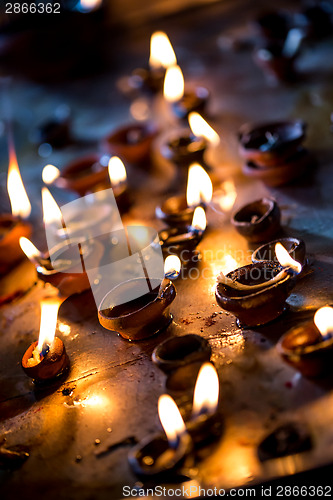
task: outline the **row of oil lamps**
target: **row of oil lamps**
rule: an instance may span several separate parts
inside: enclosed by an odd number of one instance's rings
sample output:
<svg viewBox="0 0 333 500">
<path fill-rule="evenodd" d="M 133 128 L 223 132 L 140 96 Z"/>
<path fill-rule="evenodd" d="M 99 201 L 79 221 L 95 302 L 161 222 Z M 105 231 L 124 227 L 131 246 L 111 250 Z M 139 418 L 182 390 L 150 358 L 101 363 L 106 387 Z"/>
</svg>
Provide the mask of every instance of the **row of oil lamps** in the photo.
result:
<svg viewBox="0 0 333 500">
<path fill-rule="evenodd" d="M 188 117 L 193 133 L 176 137 L 166 145 L 166 156 L 188 173 L 186 194 L 172 196 L 156 209 L 156 216 L 168 225 L 159 232 L 157 245 L 161 245 L 165 258 L 165 279 L 152 284 L 149 293 L 122 306 L 109 307 L 113 295 L 122 294 L 122 284 L 110 291 L 100 305 L 98 313 L 100 323 L 106 328 L 117 332 L 126 339 L 137 340 L 154 335 L 171 322 L 170 306 L 176 295 L 176 289 L 170 278 L 174 279 L 179 273 L 181 263 L 193 262 L 197 246 L 203 237 L 206 226 L 205 208 L 214 207 L 213 187 L 208 174 L 202 166 L 204 152 L 209 142 L 217 144 L 219 137 L 198 113 L 202 111 L 207 95 L 198 90 L 183 92 L 181 98 L 172 88 L 166 93 L 178 116 Z M 67 372 L 69 362 L 63 342 L 55 336 L 58 308 L 63 298 L 90 288 L 88 277 L 71 253 L 72 248 L 67 245 L 63 251 L 56 249 L 59 266 L 55 266 L 51 251 L 44 255 L 30 242 L 31 227 L 25 220 L 30 214 L 31 207 L 22 182 L 14 150 L 11 143 L 8 190 L 12 207 L 12 216 L 2 214 L 0 252 L 5 271 L 22 256 L 20 247 L 36 266 L 38 277 L 58 288 L 62 298 L 45 299 L 42 304 L 39 340 L 31 345 L 21 359 L 24 372 L 39 383 L 51 381 Z M 221 272 L 216 288 L 216 300 L 222 308 L 233 313 L 242 325 L 251 326 L 266 324 L 279 316 L 284 311 L 286 300 L 306 263 L 304 242 L 296 239 L 288 238 L 271 242 L 258 248 L 252 256 L 252 264 L 236 269 L 225 276 Z M 157 475 L 180 467 L 183 462 L 193 456 L 193 451 L 221 433 L 218 415 L 218 377 L 212 365 L 206 363 L 200 370 L 194 395 L 193 409 L 184 412 L 185 424 L 175 402 L 168 396 L 162 396 L 159 402 L 159 414 L 168 439 L 161 436 L 140 444 L 130 452 L 130 462 L 137 475 Z M 316 313 L 314 322 L 295 328 L 283 336 L 278 345 L 279 351 L 288 362 L 308 376 L 320 375 L 330 368 L 330 358 L 333 346 L 333 334 L 332 308 L 324 307 Z M 120 209 L 125 203 L 128 192 L 126 168 L 118 157 L 113 156 L 104 166 L 97 157 L 73 163 L 61 173 L 55 167 L 47 166 L 43 172 L 43 182 L 71 189 L 82 195 L 106 186 L 106 171 Z M 251 242 L 267 241 L 276 235 L 280 227 L 280 211 L 274 200 L 262 199 L 245 206 L 233 216 L 232 221 L 237 230 Z M 244 154 L 256 152 L 255 160 L 262 169 L 261 159 L 281 165 L 284 154 L 289 155 L 298 148 L 304 136 L 304 127 L 297 123 L 287 129 L 287 138 L 283 138 L 283 132 L 263 131 L 261 137 L 247 133 L 243 138 L 242 146 L 251 145 Z M 178 365 L 195 361 L 209 361 L 210 354 L 196 336 L 185 336 L 178 339 L 170 339 L 172 346 L 160 345 L 154 353 L 154 361 L 167 372 L 172 371 L 179 355 Z M 116 152 L 131 163 L 141 163 L 146 158 L 155 132 L 142 142 L 142 127 L 119 130 L 107 139 L 110 154 Z M 168 88 L 171 77 L 181 79 L 179 68 L 169 49 L 169 57 L 161 64 L 151 59 L 151 67 L 140 80 L 141 84 L 153 88 L 163 83 Z M 42 189 L 44 223 L 57 221 L 63 226 L 62 213 L 48 189 Z M 82 260 L 92 259 L 92 264 L 97 268 L 103 253 L 103 245 L 98 241 L 81 243 L 79 239 Z M 109 209 L 96 212 L 92 206 L 91 213 L 78 225 L 96 224 L 96 218 L 109 218 Z M 80 214 L 73 214 L 73 224 L 66 222 L 74 242 Z M 213 401 L 202 387 L 214 387 Z M 209 384 L 204 376 L 205 372 L 209 373 Z M 161 34 L 152 39 L 152 46 Z M 162 46 L 167 40 L 162 36 Z"/>
</svg>

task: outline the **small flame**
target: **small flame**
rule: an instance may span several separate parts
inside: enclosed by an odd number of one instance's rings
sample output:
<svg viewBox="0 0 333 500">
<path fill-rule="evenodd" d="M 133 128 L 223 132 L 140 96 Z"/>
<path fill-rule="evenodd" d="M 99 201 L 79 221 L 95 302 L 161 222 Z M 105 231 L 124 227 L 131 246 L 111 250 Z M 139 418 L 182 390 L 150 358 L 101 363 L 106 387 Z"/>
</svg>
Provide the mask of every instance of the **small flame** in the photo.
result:
<svg viewBox="0 0 333 500">
<path fill-rule="evenodd" d="M 98 8 L 102 4 L 102 0 L 80 0 L 79 4 L 78 9 L 79 10 L 83 12 L 90 12 Z"/>
<path fill-rule="evenodd" d="M 7 182 L 7 187 L 8 193 L 10 200 L 12 212 L 13 215 L 25 218 L 29 217 L 31 210 L 31 205 L 28 197 L 21 177 L 20 172 L 17 161 L 16 154 L 13 148 L 14 147 L 10 147 L 9 154 L 9 164 Z"/>
<path fill-rule="evenodd" d="M 164 96 L 167 101 L 171 103 L 177 102 L 183 97 L 184 93 L 184 78 L 181 70 L 178 65 L 174 65 L 169 67 L 166 72 L 164 83 Z"/>
<path fill-rule="evenodd" d="M 160 396 L 158 403 L 158 411 L 160 420 L 164 430 L 167 436 L 169 443 L 171 447 L 176 447 L 178 443 L 178 439 L 180 435 L 186 432 L 185 424 L 177 406 L 174 400 L 168 395 L 164 395 Z"/>
<path fill-rule="evenodd" d="M 33 260 L 41 257 L 41 253 L 30 240 L 24 237 L 20 237 L 19 242 L 21 248 L 29 260 Z"/>
<path fill-rule="evenodd" d="M 188 118 L 190 127 L 194 135 L 206 138 L 212 145 L 217 146 L 220 141 L 220 137 L 216 132 L 206 121 L 199 113 L 195 112 L 190 112 Z"/>
<path fill-rule="evenodd" d="M 278 260 L 281 265 L 282 266 L 286 268 L 290 268 L 296 272 L 298 274 L 301 272 L 302 268 L 301 264 L 292 258 L 288 252 L 282 244 L 278 242 L 275 246 L 275 250 L 276 256 Z"/>
<path fill-rule="evenodd" d="M 177 64 L 176 56 L 170 41 L 168 37 L 164 32 L 159 31 L 152 34 L 150 42 L 150 55 L 149 64 L 151 68 L 157 69 L 161 67 L 161 66 L 167 69 L 169 67 Z"/>
<path fill-rule="evenodd" d="M 39 337 L 37 350 L 41 353 L 46 346 L 44 345 L 51 346 L 54 340 L 55 336 L 57 321 L 58 310 L 61 302 L 58 298 L 54 298 L 50 299 L 46 299 L 41 301 L 41 316 Z"/>
<path fill-rule="evenodd" d="M 110 158 L 108 165 L 108 169 L 110 180 L 112 186 L 115 187 L 122 183 L 126 182 L 127 178 L 126 168 L 125 168 L 124 164 L 119 157 L 114 156 Z"/>
<path fill-rule="evenodd" d="M 322 336 L 326 336 L 328 334 L 333 333 L 333 308 L 328 306 L 326 306 L 319 309 L 318 309 L 314 316 L 314 322 L 318 329 L 322 335 Z"/>
<path fill-rule="evenodd" d="M 57 203 L 53 197 L 48 189 L 45 186 L 42 190 L 42 196 L 43 216 L 44 224 L 49 224 L 56 223 L 62 227 L 62 219 L 63 219 L 61 211 Z"/>
<path fill-rule="evenodd" d="M 193 215 L 192 222 L 191 226 L 195 229 L 202 231 L 206 230 L 206 225 L 207 223 L 205 211 L 202 207 L 196 207 L 196 208 Z"/>
<path fill-rule="evenodd" d="M 178 256 L 174 255 L 170 255 L 165 259 L 164 266 L 164 271 L 165 277 L 169 278 L 170 279 L 175 279 L 179 276 L 181 267 L 181 262 Z"/>
<path fill-rule="evenodd" d="M 200 369 L 197 379 L 194 392 L 193 409 L 193 415 L 197 416 L 204 412 L 207 413 L 215 413 L 218 404 L 219 392 L 219 379 L 215 367 L 210 363 L 204 363 Z"/>
<path fill-rule="evenodd" d="M 187 197 L 187 205 L 190 207 L 194 207 L 198 205 L 202 202 L 208 203 L 212 200 L 213 188 L 211 180 L 208 174 L 201 165 L 197 163 L 193 163 L 189 168 L 188 177 L 186 199 Z"/>
<path fill-rule="evenodd" d="M 42 179 L 45 184 L 52 184 L 60 175 L 60 170 L 56 167 L 50 164 L 45 166 L 42 172 Z"/>
</svg>

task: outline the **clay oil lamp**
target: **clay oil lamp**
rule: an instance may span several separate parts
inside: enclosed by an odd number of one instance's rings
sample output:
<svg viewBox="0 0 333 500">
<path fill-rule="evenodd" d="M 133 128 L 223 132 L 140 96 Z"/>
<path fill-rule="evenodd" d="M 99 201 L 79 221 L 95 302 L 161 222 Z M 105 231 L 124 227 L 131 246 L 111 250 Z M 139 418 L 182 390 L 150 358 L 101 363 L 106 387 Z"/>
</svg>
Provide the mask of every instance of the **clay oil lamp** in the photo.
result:
<svg viewBox="0 0 333 500">
<path fill-rule="evenodd" d="M 186 461 L 191 460 L 191 455 L 193 444 L 191 438 L 187 432 L 184 421 L 174 400 L 169 395 L 163 395 L 159 397 L 158 407 L 159 417 L 165 432 L 166 433 L 147 438 L 131 449 L 128 456 L 129 463 L 134 473 L 140 478 L 146 480 L 150 479 L 164 481 L 179 477 L 182 475 L 181 469 Z"/>
<path fill-rule="evenodd" d="M 53 184 L 58 187 L 63 189 L 67 189 L 75 192 L 82 196 L 90 192 L 109 187 L 108 162 L 110 157 L 102 156 L 95 154 L 87 154 L 87 155 L 77 158 L 66 165 L 61 172 L 55 167 L 52 165 L 46 165 L 43 170 L 42 177 L 44 182 L 49 185 Z"/>
<path fill-rule="evenodd" d="M 171 227 L 180 226 L 182 227 L 191 225 L 192 220 L 195 208 L 200 205 L 204 205 L 204 206 L 210 202 L 212 198 L 213 189 L 211 180 L 208 174 L 201 165 L 195 163 L 189 166 L 186 196 L 182 195 L 175 195 L 165 200 L 161 206 L 156 207 L 156 216 Z"/>
<path fill-rule="evenodd" d="M 304 267 L 306 264 L 306 247 L 304 241 L 300 239 L 291 237 L 285 237 L 272 241 L 261 246 L 254 251 L 251 257 L 252 262 L 255 263 L 269 260 L 273 261 L 277 261 L 275 250 L 276 243 L 281 243 L 291 256 L 295 260 L 300 263 Z"/>
<path fill-rule="evenodd" d="M 174 115 L 180 119 L 186 119 L 191 112 L 204 113 L 209 99 L 209 92 L 206 88 L 202 87 L 185 88 L 184 79 L 181 69 L 176 63 L 175 65 L 168 67 L 165 75 L 163 91 L 165 100 L 171 105 Z"/>
<path fill-rule="evenodd" d="M 97 267 L 100 261 L 104 251 L 103 246 L 99 241 L 93 240 L 88 243 L 86 242 L 81 243 L 81 240 L 73 238 L 69 245 L 67 241 L 61 243 L 48 252 L 44 254 L 39 251 L 31 241 L 26 238 L 20 238 L 20 244 L 23 251 L 36 268 L 38 278 L 46 283 L 49 283 L 59 290 L 60 295 L 66 297 L 83 292 L 91 288 L 86 269 L 96 269 L 97 276 Z M 90 271 L 90 277 L 92 276 Z"/>
<path fill-rule="evenodd" d="M 164 256 L 172 255 L 173 254 L 178 255 L 182 263 L 186 263 L 196 261 L 199 259 L 199 252 L 196 251 L 196 248 L 202 239 L 206 226 L 206 217 L 204 209 L 201 207 L 196 207 L 193 216 L 192 222 L 190 226 L 180 227 L 172 227 L 166 228 L 160 231 L 159 234 L 160 245 L 162 246 L 162 251 Z"/>
<path fill-rule="evenodd" d="M 34 380 L 35 383 L 40 385 L 53 382 L 58 378 L 64 375 L 69 367 L 69 361 L 64 344 L 61 339 L 55 336 L 58 310 L 62 301 L 57 298 L 49 298 L 41 301 L 41 316 L 39 340 L 31 344 L 23 356 L 22 361 L 22 367 L 25 373 Z"/>
<path fill-rule="evenodd" d="M 116 332 L 126 339 L 132 341 L 136 341 L 151 337 L 167 327 L 173 319 L 170 313 L 170 306 L 176 296 L 176 289 L 171 280 L 178 277 L 180 270 L 180 262 L 177 256 L 169 256 L 165 262 L 165 276 L 162 281 L 159 279 L 150 279 L 147 274 L 145 278 L 135 278 L 124 282 L 118 285 L 105 295 L 100 304 L 98 310 L 99 323 L 105 328 Z M 129 297 L 137 297 L 129 301 Z"/>
<path fill-rule="evenodd" d="M 164 158 L 174 164 L 178 167 L 187 169 L 189 165 L 195 162 L 202 164 L 204 164 L 204 154 L 208 145 L 208 141 L 203 137 L 196 136 L 187 129 L 174 132 L 167 138 L 165 143 L 161 147 L 161 153 Z"/>
<path fill-rule="evenodd" d="M 284 41 L 269 42 L 263 47 L 257 48 L 254 53 L 254 61 L 263 71 L 267 78 L 273 83 L 280 81 L 292 81 L 295 77 L 295 71 L 294 67 L 295 61 L 299 53 L 300 46 L 304 36 L 303 30 L 296 28 L 292 28 L 288 33 Z"/>
<path fill-rule="evenodd" d="M 327 306 L 319 309 L 314 316 L 314 320 L 293 328 L 284 334 L 277 345 L 277 349 L 285 361 L 299 371 L 306 377 L 318 377 L 326 374 L 332 371 L 333 339 L 333 308 Z"/>
<path fill-rule="evenodd" d="M 286 305 L 286 300 L 296 283 L 296 278 L 303 268 L 300 263 L 292 259 L 287 250 L 279 243 L 277 243 L 275 249 L 279 264 L 272 261 L 264 261 L 244 266 L 230 272 L 225 277 L 222 272 L 218 278 L 215 294 L 218 304 L 224 309 L 231 312 L 236 316 L 238 323 L 243 326 L 250 327 L 263 325 L 273 320 L 284 312 Z"/>
<path fill-rule="evenodd" d="M 4 213 L 0 214 L 0 274 L 3 274 L 10 270 L 16 262 L 23 258 L 23 254 L 20 247 L 19 242 L 20 237 L 30 237 L 32 230 L 32 226 L 25 221 L 29 216 L 31 212 L 31 206 L 21 178 L 14 147 L 10 144 L 9 153 L 9 163 L 7 183 L 7 188 L 11 206 L 11 214 Z"/>
<path fill-rule="evenodd" d="M 219 379 L 215 367 L 210 363 L 206 362 L 201 367 L 197 379 L 194 391 L 192 412 L 189 420 L 186 420 L 186 428 L 192 439 L 195 448 L 201 448 L 217 441 L 222 434 L 223 426 L 221 416 L 218 411 L 219 389 Z"/>
<path fill-rule="evenodd" d="M 153 33 L 150 40 L 150 49 L 149 68 L 138 68 L 134 70 L 130 76 L 121 78 L 118 82 L 118 86 L 119 90 L 130 97 L 134 97 L 143 92 L 156 93 L 162 91 L 166 68 L 177 63 L 176 56 L 172 46 L 168 37 L 164 32 L 159 31 Z"/>
<path fill-rule="evenodd" d="M 196 362 L 200 362 L 202 363 L 210 360 L 211 352 L 211 347 L 207 340 L 198 335 L 192 334 L 188 334 L 182 336 L 170 338 L 158 345 L 153 352 L 152 357 L 153 361 L 160 369 L 166 373 L 172 372 L 180 367 Z"/>
<path fill-rule="evenodd" d="M 285 161 L 295 154 L 299 149 L 305 138 L 306 132 L 306 123 L 301 120 L 291 120 L 264 124 L 257 126 L 248 125 L 248 124 L 242 126 L 239 133 L 239 151 L 244 160 L 252 162 L 256 165 L 258 169 L 261 167 L 265 168 L 277 166 L 281 168 Z"/>
<path fill-rule="evenodd" d="M 133 164 L 141 164 L 149 162 L 152 148 L 153 142 L 158 133 L 156 126 L 148 122 L 149 123 L 140 123 L 127 125 L 119 128 L 110 134 L 106 136 L 102 142 L 101 147 L 107 154 L 116 155 L 123 159 L 125 162 Z"/>
<path fill-rule="evenodd" d="M 279 232 L 281 228 L 280 223 L 280 218 L 281 216 L 279 207 L 275 200 L 267 198 L 262 198 L 244 206 L 233 215 L 231 221 L 237 231 L 250 242 L 257 242 L 268 241 Z M 264 259 L 268 261 L 272 259 Z"/>
</svg>

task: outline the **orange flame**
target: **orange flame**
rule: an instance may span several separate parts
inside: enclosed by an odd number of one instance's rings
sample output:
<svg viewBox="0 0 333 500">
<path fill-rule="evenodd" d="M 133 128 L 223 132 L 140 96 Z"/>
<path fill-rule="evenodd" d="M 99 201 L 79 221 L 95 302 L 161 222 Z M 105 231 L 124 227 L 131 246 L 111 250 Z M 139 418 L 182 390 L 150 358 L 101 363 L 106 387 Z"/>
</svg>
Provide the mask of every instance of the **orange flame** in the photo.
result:
<svg viewBox="0 0 333 500">
<path fill-rule="evenodd" d="M 288 252 L 282 244 L 278 242 L 275 246 L 275 250 L 276 256 L 278 260 L 281 265 L 282 266 L 286 268 L 290 268 L 296 272 L 296 273 L 300 273 L 302 269 L 302 265 L 298 262 L 292 258 Z"/>
<path fill-rule="evenodd" d="M 166 100 L 171 103 L 179 101 L 183 97 L 184 93 L 184 78 L 181 70 L 178 65 L 174 65 L 169 67 L 166 72 L 164 82 L 164 88 L 163 93 Z"/>
<path fill-rule="evenodd" d="M 24 186 L 20 173 L 19 167 L 18 166 L 16 154 L 13 146 L 10 146 L 9 153 L 9 164 L 7 182 L 7 188 L 12 210 L 12 214 L 15 216 L 19 216 L 23 218 L 29 217 L 31 210 L 31 205 Z"/>
<path fill-rule="evenodd" d="M 217 146 L 220 141 L 220 137 L 216 132 L 206 121 L 199 113 L 195 112 L 190 112 L 188 118 L 189 124 L 193 134 L 197 136 L 206 138 L 212 145 Z"/>
<path fill-rule="evenodd" d="M 215 412 L 218 404 L 219 392 L 219 379 L 215 367 L 210 363 L 204 363 L 200 369 L 197 379 L 194 392 L 193 409 L 193 414 L 197 416 L 204 412 L 211 413 Z"/>
<path fill-rule="evenodd" d="M 160 420 L 168 439 L 169 443 L 172 448 L 177 446 L 179 436 L 185 432 L 186 432 L 185 424 L 177 406 L 174 400 L 168 395 L 164 395 L 160 396 L 158 403 L 158 411 Z"/>
<path fill-rule="evenodd" d="M 333 333 L 333 308 L 328 306 L 326 306 L 319 309 L 318 309 L 314 316 L 314 322 L 320 332 L 321 332 L 322 336 L 326 336 L 328 334 Z"/>
<path fill-rule="evenodd" d="M 197 163 L 193 163 L 189 168 L 188 177 L 186 199 L 187 197 L 187 205 L 190 207 L 194 207 L 198 205 L 202 202 L 208 203 L 212 200 L 213 188 L 211 180 L 208 174 L 201 165 Z"/>
<path fill-rule="evenodd" d="M 161 66 L 167 69 L 169 67 L 177 64 L 176 56 L 171 43 L 168 37 L 165 33 L 161 31 L 157 31 L 152 34 L 150 42 L 150 56 L 149 63 L 150 67 L 156 69 L 161 67 Z"/>
<path fill-rule="evenodd" d="M 56 296 L 55 298 L 42 300 L 41 303 L 41 316 L 39 337 L 37 349 L 41 353 L 43 349 L 46 345 L 50 347 L 54 341 L 57 322 L 58 310 L 60 306 L 61 302 Z"/>
</svg>

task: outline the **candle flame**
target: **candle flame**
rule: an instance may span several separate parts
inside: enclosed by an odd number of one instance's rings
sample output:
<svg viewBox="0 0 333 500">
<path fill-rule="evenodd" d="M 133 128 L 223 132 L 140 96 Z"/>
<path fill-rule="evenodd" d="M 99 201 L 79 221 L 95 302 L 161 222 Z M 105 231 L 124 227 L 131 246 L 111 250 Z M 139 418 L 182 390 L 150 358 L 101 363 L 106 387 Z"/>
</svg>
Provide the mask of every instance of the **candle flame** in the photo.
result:
<svg viewBox="0 0 333 500">
<path fill-rule="evenodd" d="M 208 174 L 200 164 L 194 163 L 189 167 L 186 198 L 187 200 L 187 205 L 190 207 L 194 207 L 198 205 L 202 202 L 208 203 L 212 200 L 213 188 L 211 180 Z"/>
<path fill-rule="evenodd" d="M 302 265 L 298 262 L 292 258 L 288 252 L 282 244 L 278 242 L 275 246 L 275 250 L 276 256 L 278 260 L 281 265 L 282 266 L 286 268 L 290 268 L 296 272 L 298 274 L 300 273 L 302 269 Z"/>
<path fill-rule="evenodd" d="M 21 248 L 29 260 L 33 260 L 41 257 L 41 253 L 29 239 L 25 237 L 20 237 L 19 242 Z"/>
<path fill-rule="evenodd" d="M 172 448 L 177 446 L 179 436 L 185 432 L 186 432 L 185 424 L 177 406 L 174 400 L 168 395 L 164 395 L 160 396 L 158 403 L 158 411 L 160 420 L 164 430 L 167 436 L 169 443 Z"/>
<path fill-rule="evenodd" d="M 207 221 L 205 212 L 204 208 L 200 207 L 196 207 L 196 208 L 193 215 L 192 222 L 191 226 L 196 229 L 202 231 L 204 231 L 206 228 Z"/>
<path fill-rule="evenodd" d="M 60 175 L 60 170 L 56 167 L 50 164 L 45 166 L 42 172 L 42 179 L 45 184 L 52 184 Z"/>
<path fill-rule="evenodd" d="M 126 182 L 127 176 L 126 169 L 124 164 L 119 157 L 114 156 L 110 158 L 108 165 L 108 169 L 110 180 L 112 186 L 115 187 L 124 182 Z"/>
<path fill-rule="evenodd" d="M 164 271 L 165 277 L 169 278 L 170 279 L 175 279 L 179 276 L 181 267 L 181 262 L 178 256 L 174 255 L 169 255 L 165 260 L 164 267 Z"/>
<path fill-rule="evenodd" d="M 333 333 L 333 308 L 328 306 L 324 306 L 317 310 L 314 316 L 314 322 L 316 326 L 322 335 L 323 336 L 325 336 L 330 333 Z"/>
<path fill-rule="evenodd" d="M 168 37 L 165 33 L 161 31 L 157 31 L 152 34 L 150 42 L 150 55 L 149 64 L 151 68 L 157 69 L 161 67 L 161 66 L 167 69 L 169 67 L 177 64 L 177 61 L 175 53 L 171 43 Z"/>
<path fill-rule="evenodd" d="M 219 380 L 217 372 L 214 366 L 210 363 L 204 363 L 200 369 L 195 386 L 193 404 L 193 415 L 197 416 L 204 412 L 207 413 L 215 413 L 218 404 L 219 392 Z"/>
<path fill-rule="evenodd" d="M 206 138 L 212 145 L 217 146 L 220 141 L 220 137 L 216 132 L 206 121 L 199 113 L 195 112 L 190 112 L 188 118 L 189 124 L 193 134 L 197 136 Z"/>
<path fill-rule="evenodd" d="M 11 145 L 9 152 L 9 164 L 7 182 L 7 187 L 8 193 L 10 200 L 12 212 L 13 216 L 19 216 L 23 218 L 29 217 L 31 210 L 31 205 L 25 189 L 23 183 L 18 165 L 15 151 Z"/>
<path fill-rule="evenodd" d="M 42 300 L 41 303 L 41 316 L 39 336 L 38 345 L 38 351 L 41 353 L 47 344 L 50 348 L 54 340 L 57 321 L 58 310 L 60 306 L 61 302 L 56 296 L 55 298 Z"/>
<path fill-rule="evenodd" d="M 45 186 L 42 190 L 42 196 L 43 216 L 44 224 L 49 224 L 56 223 L 62 227 L 62 218 L 63 220 L 62 214 L 60 208 L 48 189 Z"/>
<path fill-rule="evenodd" d="M 179 101 L 183 97 L 184 93 L 184 78 L 181 70 L 178 65 L 174 65 L 169 67 L 166 72 L 164 82 L 164 91 L 163 91 L 165 99 L 169 102 L 172 103 Z"/>
</svg>

